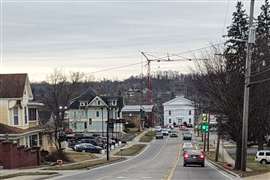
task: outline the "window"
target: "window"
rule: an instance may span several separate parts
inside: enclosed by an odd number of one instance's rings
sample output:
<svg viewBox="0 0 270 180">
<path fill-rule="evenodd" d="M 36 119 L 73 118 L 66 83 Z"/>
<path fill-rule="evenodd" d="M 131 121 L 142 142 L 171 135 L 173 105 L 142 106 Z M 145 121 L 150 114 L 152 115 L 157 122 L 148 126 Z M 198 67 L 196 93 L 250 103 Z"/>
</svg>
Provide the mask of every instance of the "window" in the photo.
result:
<svg viewBox="0 0 270 180">
<path fill-rule="evenodd" d="M 191 115 L 192 111 L 190 109 L 189 111 L 189 115 Z"/>
<path fill-rule="evenodd" d="M 87 119 L 88 114 L 87 109 L 85 112 L 85 116 Z"/>
<path fill-rule="evenodd" d="M 84 122 L 84 129 L 87 129 L 87 122 Z"/>
<path fill-rule="evenodd" d="M 92 125 L 92 119 L 90 117 L 89 121 L 89 125 Z"/>
<path fill-rule="evenodd" d="M 169 121 L 170 124 L 172 122 L 170 118 Z"/>
<path fill-rule="evenodd" d="M 98 99 L 97 104 L 100 105 L 100 101 Z"/>
<path fill-rule="evenodd" d="M 96 117 L 99 117 L 99 111 L 96 112 Z"/>
<path fill-rule="evenodd" d="M 33 135 L 29 136 L 30 147 L 37 146 L 38 146 L 38 135 Z"/>
<path fill-rule="evenodd" d="M 18 113 L 18 109 L 16 106 L 13 110 L 14 124 L 15 125 L 19 125 L 19 120 Z"/>
<path fill-rule="evenodd" d="M 189 124 L 191 124 L 191 118 L 189 118 Z"/>
<path fill-rule="evenodd" d="M 27 112 L 27 108 L 25 106 L 24 108 L 24 114 L 25 124 L 29 123 L 28 122 Z"/>
<path fill-rule="evenodd" d="M 264 156 L 264 152 L 259 152 L 259 156 Z"/>
<path fill-rule="evenodd" d="M 37 120 L 36 115 L 36 109 L 34 108 L 30 108 L 29 111 L 29 118 L 30 122 L 32 120 Z"/>
<path fill-rule="evenodd" d="M 171 115 L 171 110 L 169 110 L 169 115 Z"/>
<path fill-rule="evenodd" d="M 76 119 L 76 112 L 74 112 L 74 119 Z"/>
<path fill-rule="evenodd" d="M 266 156 L 270 156 L 270 152 L 266 152 Z"/>
</svg>

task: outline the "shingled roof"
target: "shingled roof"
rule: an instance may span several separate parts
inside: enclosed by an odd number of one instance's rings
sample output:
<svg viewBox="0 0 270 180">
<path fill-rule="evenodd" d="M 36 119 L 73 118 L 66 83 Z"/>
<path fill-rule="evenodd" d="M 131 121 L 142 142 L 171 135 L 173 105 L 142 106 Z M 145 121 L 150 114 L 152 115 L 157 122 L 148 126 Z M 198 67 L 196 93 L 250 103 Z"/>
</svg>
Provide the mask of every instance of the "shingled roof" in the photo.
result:
<svg viewBox="0 0 270 180">
<path fill-rule="evenodd" d="M 24 90 L 27 77 L 27 74 L 0 74 L 0 98 L 19 98 L 23 97 Z"/>
<path fill-rule="evenodd" d="M 21 134 L 37 130 L 41 130 L 43 129 L 39 126 L 31 127 L 26 129 L 16 128 L 18 127 L 13 127 L 0 123 L 0 134 Z"/>
</svg>

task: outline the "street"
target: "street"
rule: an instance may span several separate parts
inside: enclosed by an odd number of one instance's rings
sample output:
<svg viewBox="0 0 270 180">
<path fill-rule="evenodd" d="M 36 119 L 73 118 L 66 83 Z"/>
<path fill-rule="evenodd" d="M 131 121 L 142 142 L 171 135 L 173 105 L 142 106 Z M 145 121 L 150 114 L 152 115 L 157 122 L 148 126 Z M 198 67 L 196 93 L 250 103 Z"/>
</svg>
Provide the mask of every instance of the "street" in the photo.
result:
<svg viewBox="0 0 270 180">
<path fill-rule="evenodd" d="M 162 140 L 155 140 L 150 144 L 148 148 L 139 155 L 126 161 L 117 163 L 115 164 L 97 168 L 78 174 L 76 174 L 54 178 L 55 179 L 60 179 L 71 180 L 78 179 L 82 180 L 87 179 L 100 180 L 123 179 L 137 180 L 138 179 L 152 179 L 156 180 L 163 179 L 172 179 L 195 180 L 199 179 L 204 180 L 217 180 L 234 179 L 231 176 L 223 172 L 221 172 L 211 166 L 206 161 L 206 166 L 203 168 L 194 166 L 192 167 L 183 167 L 181 147 L 182 140 L 181 136 L 177 138 L 171 138 L 169 137 Z M 179 155 L 180 153 L 180 157 L 178 160 Z"/>
</svg>

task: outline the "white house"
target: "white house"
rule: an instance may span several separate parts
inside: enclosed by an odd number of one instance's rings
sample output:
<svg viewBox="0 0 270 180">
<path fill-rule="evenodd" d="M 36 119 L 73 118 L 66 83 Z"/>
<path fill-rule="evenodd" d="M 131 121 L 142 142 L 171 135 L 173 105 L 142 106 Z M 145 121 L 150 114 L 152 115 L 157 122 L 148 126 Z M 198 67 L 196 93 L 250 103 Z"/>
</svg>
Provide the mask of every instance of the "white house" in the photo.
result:
<svg viewBox="0 0 270 180">
<path fill-rule="evenodd" d="M 123 128 L 123 125 L 121 121 L 119 121 L 121 118 L 121 111 L 123 104 L 123 98 L 119 97 L 98 96 L 90 87 L 83 93 L 72 101 L 68 111 L 69 124 L 69 128 L 75 133 L 80 133 L 84 132 L 89 133 L 105 133 L 107 128 L 108 112 L 109 109 L 109 118 L 114 120 L 114 132 L 122 132 Z"/>
<path fill-rule="evenodd" d="M 164 125 L 176 124 L 179 125 L 185 122 L 188 124 L 190 124 L 194 125 L 194 118 L 195 110 L 194 105 L 192 101 L 181 96 L 179 96 L 163 104 L 164 110 Z"/>
</svg>

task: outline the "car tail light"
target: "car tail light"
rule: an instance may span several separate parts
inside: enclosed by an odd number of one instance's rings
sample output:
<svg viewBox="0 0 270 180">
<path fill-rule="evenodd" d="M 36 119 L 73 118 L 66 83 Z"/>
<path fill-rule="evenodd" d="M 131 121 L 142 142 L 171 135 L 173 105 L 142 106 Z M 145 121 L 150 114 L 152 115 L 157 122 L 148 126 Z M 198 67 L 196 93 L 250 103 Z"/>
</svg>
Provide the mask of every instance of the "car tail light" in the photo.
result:
<svg viewBox="0 0 270 180">
<path fill-rule="evenodd" d="M 204 155 L 202 153 L 200 156 L 201 159 L 204 159 Z"/>
<path fill-rule="evenodd" d="M 184 156 L 185 160 L 186 159 L 189 157 L 188 153 L 185 153 Z"/>
</svg>

